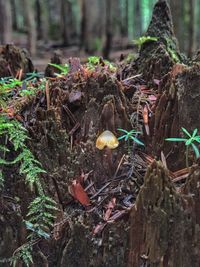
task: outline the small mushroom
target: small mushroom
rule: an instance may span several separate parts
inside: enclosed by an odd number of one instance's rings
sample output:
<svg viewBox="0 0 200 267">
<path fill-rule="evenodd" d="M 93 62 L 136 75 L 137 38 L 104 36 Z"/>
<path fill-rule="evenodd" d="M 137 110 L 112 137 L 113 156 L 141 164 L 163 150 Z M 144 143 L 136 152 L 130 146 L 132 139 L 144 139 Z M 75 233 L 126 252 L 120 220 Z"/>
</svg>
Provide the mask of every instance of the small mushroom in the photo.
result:
<svg viewBox="0 0 200 267">
<path fill-rule="evenodd" d="M 112 175 L 113 169 L 112 152 L 111 150 L 117 148 L 119 144 L 119 142 L 115 135 L 110 131 L 108 130 L 106 130 L 97 138 L 96 143 L 96 148 L 100 149 L 98 150 L 102 150 L 105 148 L 104 160 L 103 161 L 109 168 L 109 174 Z"/>
<path fill-rule="evenodd" d="M 106 130 L 97 138 L 96 143 L 96 148 L 100 149 L 98 150 L 102 150 L 105 148 L 103 147 L 108 147 L 110 149 L 114 149 L 118 147 L 119 143 L 118 139 L 115 136 L 111 131 L 107 130 Z"/>
</svg>

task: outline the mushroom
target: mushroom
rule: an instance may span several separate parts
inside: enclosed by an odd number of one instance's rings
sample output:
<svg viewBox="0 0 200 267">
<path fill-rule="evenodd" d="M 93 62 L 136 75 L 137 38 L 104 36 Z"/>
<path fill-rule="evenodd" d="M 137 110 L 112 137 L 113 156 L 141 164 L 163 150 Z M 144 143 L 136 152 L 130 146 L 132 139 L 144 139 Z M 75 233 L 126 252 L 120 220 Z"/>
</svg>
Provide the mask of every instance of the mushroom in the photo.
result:
<svg viewBox="0 0 200 267">
<path fill-rule="evenodd" d="M 100 150 L 103 150 L 105 147 L 105 152 L 104 157 L 106 161 L 106 165 L 107 163 L 109 167 L 109 173 L 112 175 L 113 164 L 112 159 L 112 151 L 110 150 L 117 148 L 119 144 L 119 142 L 115 135 L 110 131 L 109 130 L 105 130 L 104 132 L 100 134 L 96 141 L 96 148 Z"/>
</svg>

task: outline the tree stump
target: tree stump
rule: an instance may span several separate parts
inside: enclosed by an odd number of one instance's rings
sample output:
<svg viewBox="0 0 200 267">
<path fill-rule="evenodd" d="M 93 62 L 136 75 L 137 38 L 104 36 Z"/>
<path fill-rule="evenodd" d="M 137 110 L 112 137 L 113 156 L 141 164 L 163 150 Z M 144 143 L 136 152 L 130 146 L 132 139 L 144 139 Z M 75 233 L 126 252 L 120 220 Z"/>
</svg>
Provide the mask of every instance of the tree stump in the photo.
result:
<svg viewBox="0 0 200 267">
<path fill-rule="evenodd" d="M 21 69 L 23 73 L 33 72 L 34 68 L 31 60 L 27 54 L 28 53 L 24 50 L 20 49 L 13 45 L 6 45 L 4 46 L 0 46 L 0 77 L 8 77 L 12 76 L 15 77 L 17 73 L 18 73 Z"/>
<path fill-rule="evenodd" d="M 197 267 L 200 263 L 199 258 L 200 254 L 199 207 L 199 193 L 198 186 L 200 178 L 200 170 L 199 166 L 193 167 L 185 184 L 181 191 L 177 192 L 169 177 L 167 170 L 166 171 L 160 162 L 153 162 L 147 171 L 144 182 L 137 199 L 135 208 L 132 210 L 131 219 L 131 237 L 129 260 L 129 267 L 133 266 L 166 267 L 173 267 L 178 266 L 183 267 L 192 266 Z"/>
<path fill-rule="evenodd" d="M 138 58 L 132 61 L 132 63 L 127 65 L 122 71 L 122 77 L 125 78 L 140 73 L 146 82 L 152 85 L 155 78 L 159 80 L 163 78 L 163 76 L 169 72 L 174 64 L 179 61 L 183 61 L 183 56 L 180 54 L 176 39 L 174 35 L 172 20 L 170 9 L 166 1 L 161 0 L 156 3 L 153 12 L 152 19 L 149 26 L 145 36 L 156 37 L 158 41 L 147 41 L 142 44 L 140 49 Z"/>
<path fill-rule="evenodd" d="M 95 146 L 97 136 L 104 130 L 109 130 L 116 134 L 116 128 L 130 130 L 135 126 L 130 117 L 135 110 L 130 100 L 136 90 L 129 95 L 124 93 L 123 82 L 119 81 L 103 67 L 94 72 L 82 67 L 78 59 L 70 59 L 70 74 L 60 78 L 52 78 L 46 82 L 46 91 L 41 91 L 23 101 L 16 101 L 15 106 L 31 138 L 27 144 L 47 172 L 40 177 L 46 193 L 58 203 L 59 209 L 51 240 L 41 240 L 33 250 L 34 266 L 65 267 L 93 266 L 102 267 L 138 267 L 142 266 L 159 267 L 196 267 L 200 266 L 199 196 L 200 168 L 197 164 L 190 169 L 190 173 L 183 187 L 178 189 L 171 180 L 169 173 L 160 162 L 153 161 L 145 176 L 144 183 L 137 198 L 135 187 L 139 187 L 136 180 L 127 182 L 137 164 L 136 157 L 131 158 L 131 165 L 120 163 L 124 156 L 128 157 L 125 147 L 121 145 L 113 151 L 111 161 L 105 151 L 99 151 Z M 155 6 L 152 20 L 146 35 L 159 39 L 153 42 L 144 42 L 138 58 L 122 70 L 121 76 L 125 78 L 140 73 L 144 83 L 154 89 L 158 94 L 156 105 L 149 123 L 150 137 L 146 139 L 146 149 L 159 158 L 162 150 L 167 158 L 169 169 L 177 169 L 184 166 L 183 146 L 169 146 L 165 138 L 179 136 L 180 125 L 191 131 L 199 125 L 197 101 L 199 97 L 199 62 L 190 62 L 191 66 L 182 65 L 188 63 L 179 52 L 173 32 L 170 12 L 166 1 L 160 0 Z M 0 199 L 1 210 L 0 223 L 0 257 L 9 257 L 26 239 L 27 233 L 23 221 L 30 201 L 36 194 L 25 188 L 23 178 L 19 174 L 18 166 L 2 170 L 8 176 L 3 195 Z M 131 194 L 132 199 L 137 199 L 129 217 L 129 208 L 122 212 L 119 204 L 113 220 L 106 220 L 104 216 L 109 202 L 117 195 L 120 199 L 123 192 Z M 91 206 L 84 206 L 73 199 L 69 189 L 72 184 L 80 179 L 84 180 L 85 185 L 91 196 Z M 19 64 L 16 60 L 11 68 L 14 75 L 21 67 L 25 71 L 31 71 L 27 57 L 22 64 L 20 56 Z M 96 208 L 97 200 L 104 185 L 107 190 L 101 196 L 105 196 Z M 7 69 L 0 75 L 9 76 L 11 71 Z M 115 176 L 119 166 L 121 166 L 119 177 Z M 16 155 L 12 152 L 8 157 L 12 160 Z M 9 266 L 9 262 L 3 262 L 0 266 Z M 155 85 L 154 79 L 159 80 L 159 86 Z M 123 187 L 124 183 L 128 183 L 128 189 Z M 5 46 L 3 51 L 10 48 Z M 19 262 L 17 266 L 23 266 Z"/>
</svg>

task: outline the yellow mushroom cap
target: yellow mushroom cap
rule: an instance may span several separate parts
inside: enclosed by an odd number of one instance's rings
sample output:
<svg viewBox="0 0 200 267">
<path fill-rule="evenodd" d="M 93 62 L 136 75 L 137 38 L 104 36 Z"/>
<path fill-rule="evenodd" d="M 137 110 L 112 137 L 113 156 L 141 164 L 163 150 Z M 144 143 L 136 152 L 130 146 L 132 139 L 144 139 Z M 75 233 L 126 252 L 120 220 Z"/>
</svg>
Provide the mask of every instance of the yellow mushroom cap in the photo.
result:
<svg viewBox="0 0 200 267">
<path fill-rule="evenodd" d="M 118 147 L 119 143 L 118 139 L 115 136 L 111 131 L 107 130 L 106 130 L 97 138 L 96 143 L 96 148 L 100 149 L 98 150 L 103 150 L 106 145 L 109 149 L 116 149 L 114 148 Z"/>
</svg>

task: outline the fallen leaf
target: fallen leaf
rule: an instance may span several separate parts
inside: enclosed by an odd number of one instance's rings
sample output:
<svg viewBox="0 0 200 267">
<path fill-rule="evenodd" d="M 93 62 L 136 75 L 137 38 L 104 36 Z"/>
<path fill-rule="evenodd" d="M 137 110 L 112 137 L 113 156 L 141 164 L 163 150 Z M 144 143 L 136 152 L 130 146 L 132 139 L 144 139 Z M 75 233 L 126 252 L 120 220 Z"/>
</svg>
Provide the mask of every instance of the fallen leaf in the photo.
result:
<svg viewBox="0 0 200 267">
<path fill-rule="evenodd" d="M 83 205 L 85 206 L 89 206 L 90 204 L 90 200 L 87 194 L 84 190 L 84 189 L 80 183 L 76 180 L 75 179 L 69 187 L 68 185 L 68 190 L 71 195 Z"/>
<path fill-rule="evenodd" d="M 149 95 L 148 98 L 150 101 L 156 101 L 157 99 L 158 98 L 154 95 Z"/>
</svg>

